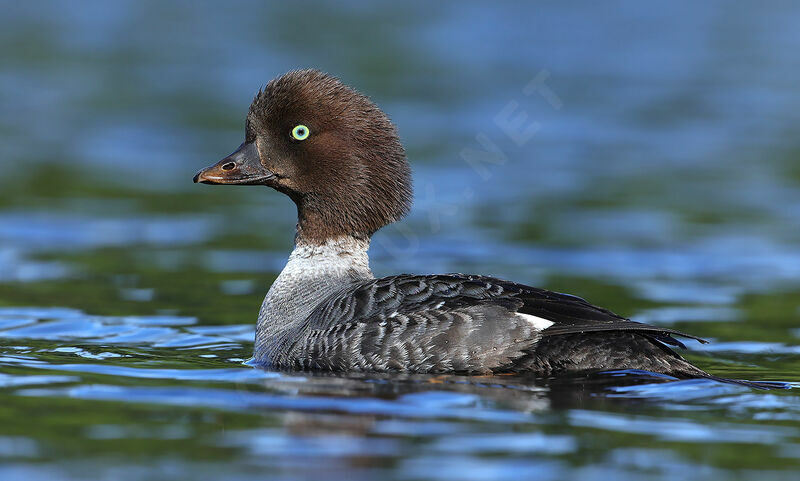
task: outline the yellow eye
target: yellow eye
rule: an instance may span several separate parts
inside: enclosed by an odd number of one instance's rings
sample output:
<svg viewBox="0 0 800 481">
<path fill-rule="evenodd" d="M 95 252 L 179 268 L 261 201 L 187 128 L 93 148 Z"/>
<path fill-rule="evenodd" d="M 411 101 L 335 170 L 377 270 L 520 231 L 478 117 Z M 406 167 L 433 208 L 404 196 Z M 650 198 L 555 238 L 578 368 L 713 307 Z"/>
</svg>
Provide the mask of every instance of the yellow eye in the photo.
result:
<svg viewBox="0 0 800 481">
<path fill-rule="evenodd" d="M 292 135 L 294 139 L 299 140 L 304 140 L 308 137 L 310 132 L 308 127 L 301 124 L 296 126 L 292 130 Z"/>
</svg>

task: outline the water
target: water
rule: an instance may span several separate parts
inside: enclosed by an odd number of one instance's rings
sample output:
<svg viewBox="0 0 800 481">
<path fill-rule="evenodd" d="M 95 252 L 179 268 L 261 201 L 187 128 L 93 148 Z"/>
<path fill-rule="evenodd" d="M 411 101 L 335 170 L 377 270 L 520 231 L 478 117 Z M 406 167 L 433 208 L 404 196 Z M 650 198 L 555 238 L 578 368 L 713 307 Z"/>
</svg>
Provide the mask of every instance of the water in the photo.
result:
<svg viewBox="0 0 800 481">
<path fill-rule="evenodd" d="M 457 8 L 419 2 L 402 7 L 355 2 L 285 4 L 133 1 L 5 5 L 0 21 L 0 389 L 0 477 L 7 479 L 372 479 L 425 480 L 552 479 L 795 479 L 800 468 L 800 397 L 797 389 L 764 392 L 701 380 L 678 381 L 631 372 L 554 380 L 518 377 L 336 376 L 267 372 L 248 366 L 254 320 L 261 300 L 291 249 L 294 208 L 285 197 L 257 188 L 215 188 L 191 184 L 193 172 L 232 151 L 242 138 L 243 117 L 253 93 L 268 79 L 291 68 L 313 66 L 328 70 L 371 95 L 395 119 L 414 167 L 416 195 L 413 215 L 375 236 L 372 252 L 375 273 L 463 271 L 495 275 L 583 296 L 626 316 L 687 331 L 714 341 L 706 346 L 690 342 L 684 355 L 707 370 L 728 377 L 800 383 L 800 149 L 795 129 L 800 120 L 798 7 L 795 3 L 746 4 L 675 2 L 657 7 L 628 2 L 579 7 L 549 3 L 490 6 L 462 1 Z M 489 145 L 496 157 L 474 157 Z"/>
</svg>

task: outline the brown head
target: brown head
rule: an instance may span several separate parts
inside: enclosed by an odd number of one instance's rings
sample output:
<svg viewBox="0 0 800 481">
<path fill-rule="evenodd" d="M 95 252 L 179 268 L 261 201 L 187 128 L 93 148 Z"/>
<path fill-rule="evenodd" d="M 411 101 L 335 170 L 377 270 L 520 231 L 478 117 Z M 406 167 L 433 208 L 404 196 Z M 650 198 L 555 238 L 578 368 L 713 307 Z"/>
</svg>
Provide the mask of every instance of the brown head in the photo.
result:
<svg viewBox="0 0 800 481">
<path fill-rule="evenodd" d="M 409 209 L 412 197 L 410 169 L 394 126 L 387 116 L 367 97 L 346 86 L 336 78 L 315 70 L 300 70 L 290 72 L 269 82 L 254 98 L 247 116 L 244 141 L 234 153 L 196 174 L 193 181 L 212 184 L 266 185 L 286 194 L 296 203 L 298 211 L 298 238 L 306 242 L 320 244 L 331 238 L 346 236 L 366 239 L 381 227 L 401 218 Z"/>
</svg>

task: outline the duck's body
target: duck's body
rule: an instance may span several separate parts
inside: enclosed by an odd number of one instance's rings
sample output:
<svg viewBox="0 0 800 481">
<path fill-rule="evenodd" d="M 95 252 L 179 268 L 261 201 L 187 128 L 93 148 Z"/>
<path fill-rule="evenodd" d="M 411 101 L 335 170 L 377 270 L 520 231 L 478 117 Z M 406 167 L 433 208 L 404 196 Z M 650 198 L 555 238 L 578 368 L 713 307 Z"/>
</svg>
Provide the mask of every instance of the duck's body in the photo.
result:
<svg viewBox="0 0 800 481">
<path fill-rule="evenodd" d="M 636 369 L 680 377 L 715 378 L 681 358 L 667 345 L 682 346 L 672 335 L 698 339 L 673 330 L 631 321 L 579 298 L 489 277 L 474 275 L 400 275 L 375 279 L 370 269 L 367 252 L 373 232 L 405 215 L 411 199 L 410 172 L 393 124 L 370 100 L 319 71 L 295 71 L 273 80 L 256 96 L 248 116 L 245 141 L 236 152 L 194 176 L 197 183 L 268 185 L 288 195 L 298 206 L 298 225 L 295 246 L 287 264 L 269 290 L 258 317 L 254 358 L 259 364 L 282 369 L 438 373 L 529 373 L 549 375 L 567 372 Z M 772 385 L 725 380 L 760 387 Z"/>
<path fill-rule="evenodd" d="M 349 239 L 318 246 L 298 246 L 265 298 L 257 325 L 255 359 L 260 364 L 285 369 L 308 369 L 338 371 L 393 371 L 427 373 L 472 373 L 533 372 L 547 374 L 569 371 L 604 370 L 632 368 L 694 377 L 702 373 L 670 350 L 664 344 L 680 345 L 670 335 L 693 336 L 628 320 L 576 297 L 483 276 L 457 274 L 437 275 L 401 275 L 374 279 L 368 265 L 366 243 Z"/>
</svg>

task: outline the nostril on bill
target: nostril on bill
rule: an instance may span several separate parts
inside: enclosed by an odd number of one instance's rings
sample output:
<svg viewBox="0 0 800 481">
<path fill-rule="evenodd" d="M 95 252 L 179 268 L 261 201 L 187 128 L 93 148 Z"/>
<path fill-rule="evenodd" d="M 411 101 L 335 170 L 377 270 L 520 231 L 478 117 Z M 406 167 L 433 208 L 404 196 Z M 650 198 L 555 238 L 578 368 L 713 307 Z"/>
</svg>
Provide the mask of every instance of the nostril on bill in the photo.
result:
<svg viewBox="0 0 800 481">
<path fill-rule="evenodd" d="M 231 162 L 230 162 L 228 163 L 227 163 L 222 166 L 222 170 L 228 171 L 231 170 L 235 167 L 235 163 Z"/>
</svg>

